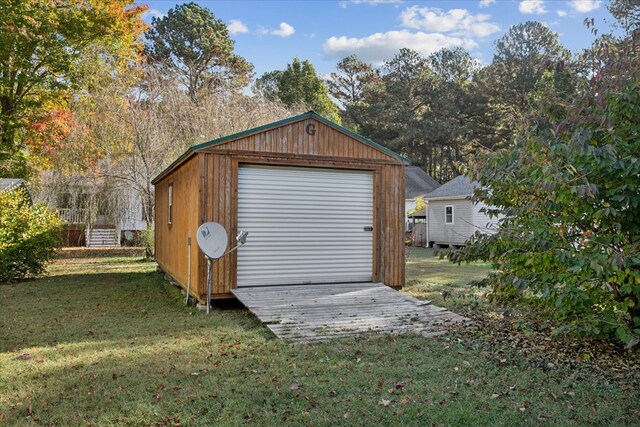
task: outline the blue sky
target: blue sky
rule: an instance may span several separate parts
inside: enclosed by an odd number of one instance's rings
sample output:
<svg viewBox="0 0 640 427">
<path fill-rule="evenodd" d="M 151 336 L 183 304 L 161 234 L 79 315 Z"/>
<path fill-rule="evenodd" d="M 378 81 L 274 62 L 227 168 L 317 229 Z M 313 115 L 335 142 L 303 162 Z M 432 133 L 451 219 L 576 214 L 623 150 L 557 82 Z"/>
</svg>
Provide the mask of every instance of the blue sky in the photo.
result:
<svg viewBox="0 0 640 427">
<path fill-rule="evenodd" d="M 408 47 L 426 55 L 443 47 L 463 46 L 483 63 L 490 63 L 493 54 L 494 42 L 512 25 L 529 20 L 541 21 L 558 34 L 562 43 L 574 52 L 590 46 L 595 37 L 582 25 L 585 18 L 594 18 L 600 32 L 610 31 L 613 20 L 606 9 L 605 1 L 591 0 L 478 0 L 430 1 L 372 0 L 305 1 L 198 1 L 228 25 L 238 53 L 254 64 L 256 75 L 276 69 L 282 69 L 296 57 L 310 60 L 322 75 L 332 72 L 340 59 L 351 54 L 356 54 L 366 62 L 378 64 L 394 55 L 402 47 Z M 144 18 L 149 22 L 152 16 L 161 16 L 181 1 L 143 1 L 150 7 Z"/>
</svg>

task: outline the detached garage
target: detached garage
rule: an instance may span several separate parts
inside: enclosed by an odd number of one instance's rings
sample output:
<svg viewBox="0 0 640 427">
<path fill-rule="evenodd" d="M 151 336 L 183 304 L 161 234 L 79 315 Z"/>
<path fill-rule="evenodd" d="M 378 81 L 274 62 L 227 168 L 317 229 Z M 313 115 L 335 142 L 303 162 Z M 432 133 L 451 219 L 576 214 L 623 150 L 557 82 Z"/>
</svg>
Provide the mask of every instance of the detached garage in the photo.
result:
<svg viewBox="0 0 640 427">
<path fill-rule="evenodd" d="M 203 303 L 206 298 L 206 260 L 196 244 L 196 230 L 203 222 L 214 221 L 223 225 L 232 241 L 239 229 L 250 232 L 246 244 L 213 265 L 213 299 L 232 298 L 231 290 L 240 287 L 334 283 L 379 282 L 398 289 L 404 285 L 404 168 L 408 161 L 395 153 L 312 112 L 194 146 L 181 156 L 153 181 L 155 188 L 155 243 L 156 259 L 161 268 L 185 289 L 190 282 L 190 294 Z"/>
</svg>

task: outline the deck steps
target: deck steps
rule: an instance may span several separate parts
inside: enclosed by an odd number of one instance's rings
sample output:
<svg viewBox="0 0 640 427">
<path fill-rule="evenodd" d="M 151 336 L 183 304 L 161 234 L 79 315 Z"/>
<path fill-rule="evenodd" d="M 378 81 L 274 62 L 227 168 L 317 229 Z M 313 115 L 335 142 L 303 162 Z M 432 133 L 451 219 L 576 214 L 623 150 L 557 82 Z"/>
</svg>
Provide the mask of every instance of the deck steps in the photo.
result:
<svg viewBox="0 0 640 427">
<path fill-rule="evenodd" d="M 119 239 L 117 234 L 117 230 L 113 228 L 88 228 L 86 232 L 86 246 L 91 248 L 112 247 L 119 247 L 120 245 Z"/>
</svg>

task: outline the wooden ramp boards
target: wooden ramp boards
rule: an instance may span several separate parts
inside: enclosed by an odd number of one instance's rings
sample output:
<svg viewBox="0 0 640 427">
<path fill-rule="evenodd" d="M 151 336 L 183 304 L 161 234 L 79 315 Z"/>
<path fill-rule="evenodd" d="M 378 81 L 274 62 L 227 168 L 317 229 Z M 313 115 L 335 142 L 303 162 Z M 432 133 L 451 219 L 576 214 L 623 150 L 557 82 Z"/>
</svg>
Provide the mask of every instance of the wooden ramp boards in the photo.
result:
<svg viewBox="0 0 640 427">
<path fill-rule="evenodd" d="M 394 290 L 380 283 L 345 283 L 335 284 L 242 287 L 232 290 L 233 294 L 278 337 L 287 341 L 304 342 L 360 335 L 370 333 L 402 334 L 411 333 L 433 336 L 444 333 L 448 324 L 469 320 L 443 308 L 437 307 Z"/>
</svg>

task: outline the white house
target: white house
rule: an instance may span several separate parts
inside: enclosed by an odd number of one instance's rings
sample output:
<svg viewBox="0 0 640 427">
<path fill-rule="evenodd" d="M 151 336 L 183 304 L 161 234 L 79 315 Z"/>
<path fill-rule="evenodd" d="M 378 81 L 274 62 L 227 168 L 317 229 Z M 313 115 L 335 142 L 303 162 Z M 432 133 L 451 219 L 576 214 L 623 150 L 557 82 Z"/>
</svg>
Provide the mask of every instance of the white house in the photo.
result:
<svg viewBox="0 0 640 427">
<path fill-rule="evenodd" d="M 405 166 L 405 173 L 406 182 L 405 193 L 405 229 L 410 231 L 412 222 L 409 213 L 416 208 L 416 197 L 423 197 L 440 186 L 440 184 L 428 174 L 418 166 Z"/>
<path fill-rule="evenodd" d="M 88 175 L 77 175 L 67 176 L 51 171 L 42 172 L 42 185 L 37 198 L 57 211 L 64 224 L 64 245 L 71 246 L 106 247 L 140 244 L 141 232 L 146 229 L 144 201 L 149 198 L 142 197 L 132 186 L 122 182 L 114 182 Z"/>
<path fill-rule="evenodd" d="M 426 195 L 425 200 L 427 204 L 427 238 L 428 246 L 438 245 L 445 246 L 459 246 L 464 245 L 468 238 L 479 230 L 484 233 L 494 233 L 497 226 L 497 219 L 488 217 L 482 210 L 486 205 L 479 203 L 474 203 L 471 199 L 475 188 L 480 185 L 476 182 L 471 182 L 466 176 L 458 176 Z"/>
</svg>

